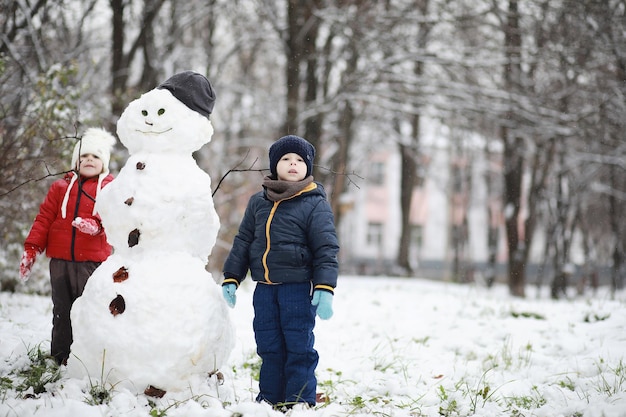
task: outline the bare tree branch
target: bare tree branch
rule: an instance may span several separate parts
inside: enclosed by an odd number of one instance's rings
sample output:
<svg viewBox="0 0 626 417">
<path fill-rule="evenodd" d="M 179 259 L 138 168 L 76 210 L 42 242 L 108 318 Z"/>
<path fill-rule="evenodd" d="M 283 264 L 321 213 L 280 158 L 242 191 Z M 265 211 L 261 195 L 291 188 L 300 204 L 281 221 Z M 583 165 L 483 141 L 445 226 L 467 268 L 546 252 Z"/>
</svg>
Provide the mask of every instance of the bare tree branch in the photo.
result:
<svg viewBox="0 0 626 417">
<path fill-rule="evenodd" d="M 47 178 L 52 177 L 63 175 L 73 171 L 70 170 L 65 171 L 56 173 L 51 173 L 46 162 L 42 161 L 46 168 L 47 174 L 41 177 L 37 178 L 31 178 L 23 182 L 8 190 L 7 192 L 0 194 L 0 198 L 4 197 L 10 194 L 16 190 L 30 183 L 34 182 L 38 182 Z"/>
<path fill-rule="evenodd" d="M 233 172 L 258 172 L 269 171 L 269 168 L 253 169 L 253 167 L 259 159 L 257 157 L 248 168 L 242 169 L 237 168 L 244 163 L 247 158 L 249 154 L 249 149 L 248 151 L 242 160 L 234 167 L 228 170 L 220 179 L 215 189 L 212 194 L 214 197 L 220 187 L 222 183 L 229 174 Z M 315 167 L 326 170 L 327 171 L 334 175 L 343 175 L 347 176 L 349 183 L 360 189 L 360 187 L 352 180 L 351 175 L 352 175 L 362 180 L 364 178 L 354 172 L 348 173 L 339 173 L 332 170 L 328 168 L 314 164 Z"/>
<path fill-rule="evenodd" d="M 315 167 L 325 170 L 329 172 L 333 175 L 339 175 L 346 176 L 349 182 L 349 184 L 353 184 L 356 188 L 360 189 L 360 188 L 357 183 L 352 180 L 351 175 L 356 177 L 360 179 L 360 180 L 364 180 L 364 178 L 353 171 L 350 173 L 341 172 L 337 172 L 329 168 L 314 164 Z"/>
<path fill-rule="evenodd" d="M 220 179 L 215 189 L 212 194 L 214 197 L 220 187 L 220 186 L 227 176 L 232 172 L 244 172 L 248 171 L 257 172 L 261 172 L 269 169 L 252 169 L 258 160 L 258 158 L 255 159 L 248 169 L 237 169 L 244 163 L 247 158 L 249 154 L 249 149 L 246 154 L 242 160 L 233 168 L 229 169 Z"/>
<path fill-rule="evenodd" d="M 54 177 L 64 175 L 75 170 L 73 166 L 72 169 L 60 172 L 55 173 L 51 172 L 45 160 L 40 161 L 44 164 L 47 174 L 43 176 L 36 178 L 30 178 L 23 182 L 18 184 L 12 188 L 5 192 L 0 194 L 0 198 L 4 197 L 10 194 L 16 190 L 30 183 L 34 182 L 38 182 L 50 177 Z M 78 135 L 78 128 L 76 122 L 74 125 L 75 132 L 74 136 L 65 136 L 60 139 L 77 139 L 82 147 L 82 137 Z M 80 153 L 80 147 L 79 149 L 79 155 Z"/>
</svg>

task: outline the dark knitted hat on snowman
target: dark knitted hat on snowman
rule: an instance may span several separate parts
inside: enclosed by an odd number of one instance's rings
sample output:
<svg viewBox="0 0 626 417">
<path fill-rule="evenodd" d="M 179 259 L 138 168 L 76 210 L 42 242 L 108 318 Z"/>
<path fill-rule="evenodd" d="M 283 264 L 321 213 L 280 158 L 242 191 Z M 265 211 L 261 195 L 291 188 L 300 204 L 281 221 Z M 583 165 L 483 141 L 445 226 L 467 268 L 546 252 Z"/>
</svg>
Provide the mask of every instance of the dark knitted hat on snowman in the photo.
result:
<svg viewBox="0 0 626 417">
<path fill-rule="evenodd" d="M 307 166 L 307 172 L 305 177 L 312 175 L 312 167 L 315 154 L 315 149 L 313 145 L 303 138 L 293 135 L 289 135 L 281 138 L 272 144 L 269 150 L 270 169 L 271 175 L 275 177 L 277 176 L 276 167 L 278 162 L 283 155 L 290 153 L 294 153 L 303 158 Z"/>
<path fill-rule="evenodd" d="M 166 89 L 172 93 L 175 97 L 190 109 L 195 111 L 208 118 L 212 112 L 216 97 L 215 93 L 210 83 L 207 78 L 200 74 L 192 71 L 184 71 L 171 77 L 156 88 L 161 89 Z"/>
</svg>

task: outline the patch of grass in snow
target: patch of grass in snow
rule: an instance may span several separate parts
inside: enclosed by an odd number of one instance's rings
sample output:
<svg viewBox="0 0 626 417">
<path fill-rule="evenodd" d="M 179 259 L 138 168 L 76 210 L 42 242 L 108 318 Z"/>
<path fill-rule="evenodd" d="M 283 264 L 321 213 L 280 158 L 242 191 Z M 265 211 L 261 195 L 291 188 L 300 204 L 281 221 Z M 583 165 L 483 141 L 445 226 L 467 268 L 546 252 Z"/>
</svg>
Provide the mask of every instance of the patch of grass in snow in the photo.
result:
<svg viewBox="0 0 626 417">
<path fill-rule="evenodd" d="M 97 405 L 108 404 L 112 397 L 111 393 L 111 389 L 106 388 L 103 384 L 97 383 L 99 382 L 94 383 L 90 380 L 89 396 L 85 400 L 86 403 L 90 405 Z"/>
<path fill-rule="evenodd" d="M 343 379 L 343 371 L 338 371 L 327 367 L 326 371 L 331 375 L 328 379 L 322 380 L 318 380 L 318 391 L 322 391 L 325 404 L 329 404 L 332 400 L 332 398 L 336 398 L 339 387 L 345 388 L 348 384 L 352 385 L 356 385 L 355 381 Z"/>
<path fill-rule="evenodd" d="M 546 404 L 546 400 L 539 392 L 537 386 L 533 386 L 530 393 L 526 395 L 522 395 L 507 397 L 497 393 L 501 387 L 492 387 L 487 378 L 487 375 L 490 370 L 486 370 L 477 382 L 475 386 L 471 387 L 467 382 L 461 381 L 454 386 L 462 396 L 462 404 L 469 402 L 469 415 L 474 415 L 479 412 L 479 409 L 484 408 L 489 403 L 493 403 L 499 406 L 507 416 L 516 417 L 524 417 L 533 413 L 527 414 L 528 411 L 538 408 Z M 442 402 L 440 409 L 440 415 L 445 416 L 459 415 L 459 400 L 452 399 L 450 395 L 446 394 L 444 389 L 440 386 L 439 398 Z"/>
<path fill-rule="evenodd" d="M 443 387 L 444 386 L 439 384 L 437 394 L 439 399 L 441 403 L 438 411 L 440 415 L 445 417 L 458 416 L 460 412 L 458 403 L 456 399 L 452 397 L 450 393 Z"/>
<path fill-rule="evenodd" d="M 491 371 L 491 369 L 487 369 L 481 376 L 476 386 L 477 387 L 470 387 L 468 383 L 465 383 L 465 393 L 468 398 L 469 396 L 470 410 L 473 415 L 479 408 L 483 408 L 487 402 L 491 401 L 495 398 L 494 396 L 498 388 L 493 389 L 487 380 L 487 373 Z"/>
<path fill-rule="evenodd" d="M 611 314 L 599 315 L 596 313 L 587 313 L 584 318 L 584 322 L 588 323 L 592 323 L 606 320 L 610 318 Z"/>
<path fill-rule="evenodd" d="M 566 380 L 561 380 L 557 382 L 557 384 L 559 387 L 568 389 L 571 391 L 575 391 L 576 386 L 575 385 L 575 384 L 571 379 L 570 377 L 566 377 Z"/>
<path fill-rule="evenodd" d="M 372 354 L 370 356 L 370 360 L 374 365 L 374 370 L 383 373 L 389 372 L 402 375 L 404 380 L 408 382 L 409 376 L 409 360 L 406 358 L 410 358 L 399 343 L 399 339 L 387 339 L 386 343 L 380 343 L 372 350 Z M 413 344 L 411 342 L 409 346 Z"/>
<path fill-rule="evenodd" d="M 180 405 L 185 403 L 183 402 L 174 402 L 168 406 L 162 409 L 158 408 L 157 404 L 152 400 L 148 398 L 148 404 L 150 407 L 149 415 L 152 417 L 166 417 L 169 410 L 173 408 L 177 408 Z"/>
<path fill-rule="evenodd" d="M 609 397 L 626 391 L 626 366 L 621 358 L 619 362 L 615 367 L 608 366 L 603 359 L 601 359 L 597 365 L 599 372 L 598 386 L 597 388 L 598 392 L 609 396 Z"/>
<path fill-rule="evenodd" d="M 487 369 L 481 376 L 478 381 L 470 382 L 464 377 L 455 383 L 453 387 L 446 388 L 442 385 L 437 386 L 437 393 L 440 403 L 438 412 L 442 416 L 456 416 L 475 415 L 480 409 L 484 408 L 489 402 L 501 406 L 504 402 L 497 392 L 499 391 L 500 387 L 493 387 L 486 375 L 493 369 Z"/>
<path fill-rule="evenodd" d="M 0 403 L 3 403 L 7 397 L 7 391 L 8 391 L 13 388 L 13 380 L 10 378 L 5 376 L 1 376 L 3 377 L 0 377 Z"/>
<path fill-rule="evenodd" d="M 531 343 L 529 342 L 524 346 L 520 348 L 515 352 L 508 336 L 504 341 L 502 349 L 495 353 L 490 355 L 483 361 L 485 369 L 492 369 L 501 366 L 507 370 L 514 370 L 521 369 L 530 365 L 533 348 Z"/>
<path fill-rule="evenodd" d="M 494 404 L 501 410 L 503 416 L 518 417 L 523 417 L 534 415 L 532 410 L 539 408 L 547 403 L 537 386 L 533 386 L 527 395 L 505 396 L 499 394 L 500 387 L 493 387 L 487 379 L 488 369 L 473 386 L 463 378 L 452 387 L 447 388 L 442 385 L 437 386 L 437 395 L 440 403 L 438 409 L 439 416 L 452 417 L 480 415 L 480 409 L 484 409 L 489 403 Z"/>
<path fill-rule="evenodd" d="M 413 416 L 421 416 L 421 407 L 420 402 L 423 396 L 416 399 L 405 399 L 408 401 L 395 402 L 391 396 L 387 395 L 376 395 L 368 396 L 363 392 L 352 397 L 348 396 L 339 402 L 347 406 L 346 415 L 361 414 L 371 414 L 383 416 L 388 415 L 380 411 L 380 408 L 398 408 L 410 411 Z M 354 386 L 358 385 L 356 381 L 343 379 L 343 373 L 329 368 L 325 370 L 330 374 L 330 378 L 325 380 L 318 380 L 318 390 L 322 395 L 323 403 L 318 405 L 318 408 L 325 407 L 334 402 L 340 395 L 339 391 L 343 390 L 345 391 L 348 385 Z"/>
<path fill-rule="evenodd" d="M 262 363 L 261 359 L 255 352 L 251 352 L 246 360 L 242 365 L 243 369 L 248 371 L 250 374 L 250 376 L 253 380 L 258 382 L 260 378 L 260 374 L 261 364 Z M 233 374 L 237 374 L 237 370 L 236 367 L 232 367 Z"/>
<path fill-rule="evenodd" d="M 197 404 L 203 409 L 207 410 L 213 407 L 217 404 L 217 400 L 206 394 L 199 394 L 197 395 L 192 393 L 190 397 L 180 400 L 168 399 L 160 408 L 156 401 L 149 397 L 147 397 L 147 403 L 150 408 L 148 415 L 151 417 L 167 417 L 169 410 L 175 410 L 180 407 L 192 402 Z M 223 407 L 230 405 L 228 402 L 220 402 Z M 241 414 L 235 413 L 229 417 L 243 416 Z"/>
<path fill-rule="evenodd" d="M 546 320 L 545 316 L 542 315 L 537 313 L 531 312 L 519 312 L 511 311 L 511 316 L 515 318 L 530 318 L 540 320 Z"/>
<path fill-rule="evenodd" d="M 105 366 L 106 350 L 104 350 L 102 357 L 102 364 L 99 378 L 94 381 L 90 375 L 88 375 L 89 383 L 88 397 L 85 398 L 85 403 L 92 405 L 97 405 L 108 404 L 112 398 L 112 392 L 116 386 L 107 381 L 109 376 L 104 374 Z M 74 355 L 80 362 L 84 365 L 80 359 Z"/>
<path fill-rule="evenodd" d="M 15 370 L 11 372 L 20 382 L 15 386 L 15 390 L 26 397 L 40 394 L 46 392 L 46 385 L 58 381 L 61 376 L 58 365 L 55 360 L 41 350 L 41 344 L 28 350 L 28 364 L 21 369 Z M 31 389 L 33 394 L 23 394 Z M 8 377 L 4 383 L 8 385 Z"/>
<path fill-rule="evenodd" d="M 430 338 L 430 336 L 426 336 L 422 338 L 413 338 L 412 341 L 417 344 L 419 344 L 426 345 Z"/>
<path fill-rule="evenodd" d="M 155 402 L 149 399 L 148 403 L 151 409 L 150 410 L 149 415 L 152 417 L 166 417 L 167 415 L 167 411 L 169 408 L 162 410 L 158 408 Z"/>
<path fill-rule="evenodd" d="M 347 411 L 347 415 L 351 415 L 356 413 L 361 414 L 365 413 L 383 416 L 391 416 L 391 413 L 388 414 L 384 412 L 380 411 L 380 407 L 387 407 L 394 408 L 393 401 L 389 398 L 378 396 L 367 398 L 360 396 L 356 396 L 350 400 L 348 405 L 353 408 Z"/>
<path fill-rule="evenodd" d="M 524 396 L 508 397 L 504 397 L 506 405 L 511 413 L 511 417 L 523 417 L 527 415 L 527 411 L 538 408 L 546 404 L 546 399 L 539 392 L 538 387 L 533 386 L 530 393 Z"/>
</svg>

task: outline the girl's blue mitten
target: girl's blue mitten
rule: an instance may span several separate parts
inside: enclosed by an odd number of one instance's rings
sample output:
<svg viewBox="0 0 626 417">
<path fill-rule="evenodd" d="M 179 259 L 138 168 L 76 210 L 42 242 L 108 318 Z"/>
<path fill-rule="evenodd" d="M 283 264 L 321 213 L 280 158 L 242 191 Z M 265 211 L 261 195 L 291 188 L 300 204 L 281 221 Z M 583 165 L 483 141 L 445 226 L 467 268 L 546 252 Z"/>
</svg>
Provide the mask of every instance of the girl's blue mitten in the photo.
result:
<svg viewBox="0 0 626 417">
<path fill-rule="evenodd" d="M 319 317 L 324 320 L 331 318 L 333 314 L 332 305 L 333 294 L 327 291 L 319 290 L 315 290 L 313 294 L 312 305 L 317 306 L 317 310 L 316 312 Z"/>
<path fill-rule="evenodd" d="M 223 296 L 227 303 L 229 307 L 234 308 L 234 307 L 236 303 L 236 295 L 235 293 L 237 288 L 235 284 L 233 283 L 229 283 L 222 286 Z"/>
</svg>

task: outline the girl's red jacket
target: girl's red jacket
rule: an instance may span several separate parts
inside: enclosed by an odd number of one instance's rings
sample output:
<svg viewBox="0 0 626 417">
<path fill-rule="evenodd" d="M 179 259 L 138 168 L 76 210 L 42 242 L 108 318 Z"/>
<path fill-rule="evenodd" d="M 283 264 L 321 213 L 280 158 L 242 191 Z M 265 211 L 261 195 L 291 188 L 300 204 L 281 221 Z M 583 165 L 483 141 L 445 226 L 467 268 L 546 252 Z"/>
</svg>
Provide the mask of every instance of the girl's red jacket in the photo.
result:
<svg viewBox="0 0 626 417">
<path fill-rule="evenodd" d="M 51 186 L 45 198 L 35 219 L 30 232 L 25 241 L 25 247 L 34 246 L 39 250 L 46 250 L 47 257 L 79 262 L 85 261 L 104 262 L 112 252 L 112 247 L 108 244 L 103 228 L 97 235 L 93 236 L 81 232 L 71 224 L 76 217 L 100 219 L 98 215 L 93 213 L 98 182 L 98 176 L 87 179 L 81 177 L 79 181 L 74 181 L 69 195 L 66 218 L 62 217 L 61 207 L 73 174 L 68 174 L 62 179 L 56 180 Z M 113 176 L 109 174 L 102 181 L 102 188 L 113 180 Z"/>
</svg>

